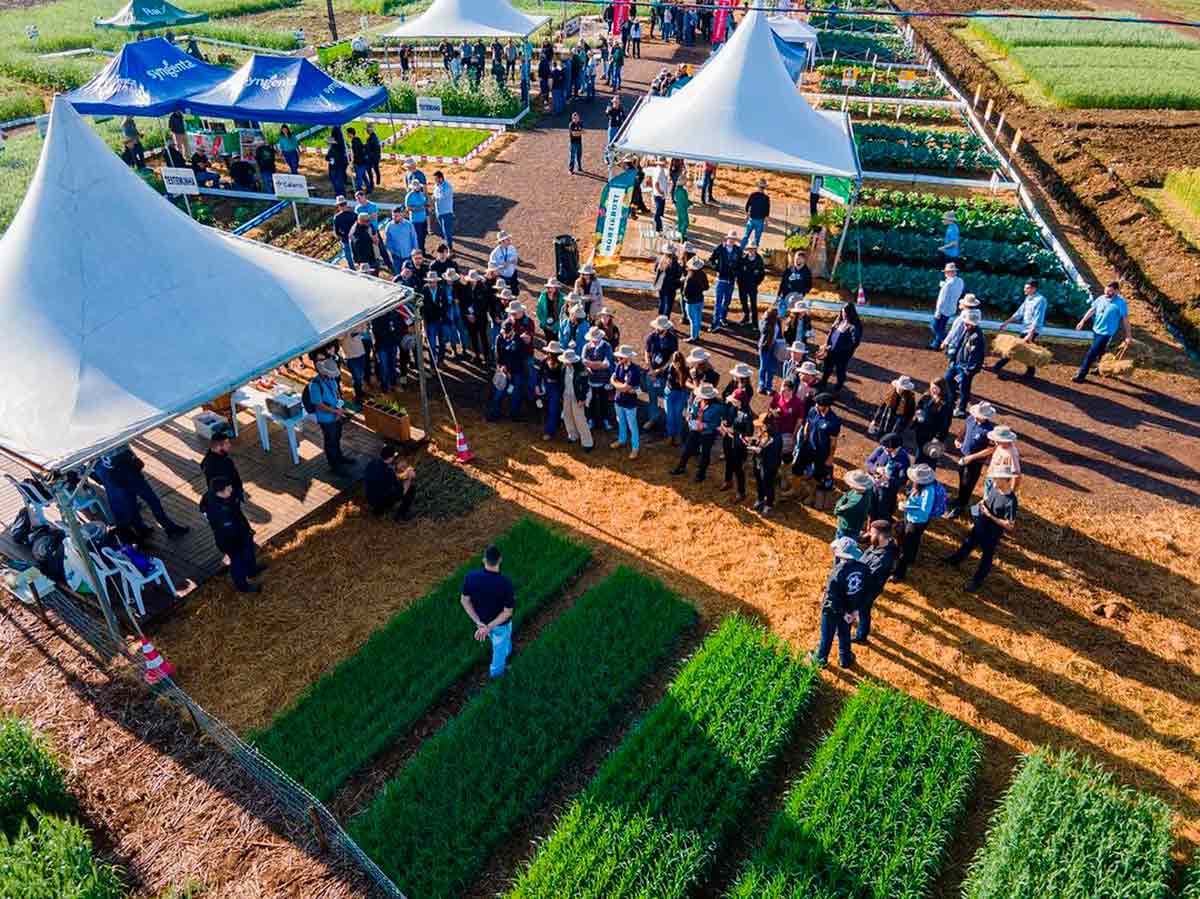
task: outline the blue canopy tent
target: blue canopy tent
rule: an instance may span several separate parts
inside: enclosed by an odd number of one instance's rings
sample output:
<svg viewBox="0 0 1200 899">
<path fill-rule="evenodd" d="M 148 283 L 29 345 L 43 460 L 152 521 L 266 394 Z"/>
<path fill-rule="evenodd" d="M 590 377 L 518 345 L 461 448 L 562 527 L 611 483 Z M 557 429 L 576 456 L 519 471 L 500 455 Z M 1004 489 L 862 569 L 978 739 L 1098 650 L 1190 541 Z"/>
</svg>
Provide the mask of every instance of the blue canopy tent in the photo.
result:
<svg viewBox="0 0 1200 899">
<path fill-rule="evenodd" d="M 388 94 L 384 87 L 368 87 L 350 84 L 336 80 L 305 58 L 282 57 L 255 55 L 224 81 L 203 92 L 189 96 L 182 106 L 195 115 L 216 118 L 322 125 L 341 124 L 387 102 Z"/>
<path fill-rule="evenodd" d="M 115 57 L 90 81 L 65 96 L 78 113 L 88 115 L 129 115 L 155 117 L 166 115 L 179 108 L 186 97 L 214 86 L 230 76 L 227 69 L 196 60 L 162 37 L 127 43 Z"/>
<path fill-rule="evenodd" d="M 807 56 L 808 56 L 807 45 L 802 43 L 792 43 L 782 38 L 778 34 L 773 33 L 774 42 L 786 69 L 794 82 L 799 83 L 808 63 Z"/>
</svg>

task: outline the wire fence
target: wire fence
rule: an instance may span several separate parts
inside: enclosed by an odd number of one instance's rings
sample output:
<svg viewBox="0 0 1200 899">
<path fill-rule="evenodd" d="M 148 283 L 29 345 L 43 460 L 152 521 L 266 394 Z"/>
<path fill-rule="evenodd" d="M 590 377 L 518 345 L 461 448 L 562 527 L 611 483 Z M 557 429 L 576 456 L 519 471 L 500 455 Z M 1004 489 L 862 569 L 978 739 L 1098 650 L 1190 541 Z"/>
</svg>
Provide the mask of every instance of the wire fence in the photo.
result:
<svg viewBox="0 0 1200 899">
<path fill-rule="evenodd" d="M 329 810 L 310 793 L 218 719 L 211 715 L 170 678 L 166 677 L 152 685 L 140 680 L 152 695 L 166 699 L 184 711 L 197 727 L 225 751 L 258 784 L 268 791 L 282 811 L 295 822 L 312 831 L 322 850 L 335 852 L 359 868 L 384 895 L 397 899 L 405 899 L 404 894 L 349 836 Z M 103 664 L 109 664 L 118 657 L 126 659 L 135 665 L 141 665 L 141 659 L 113 639 L 104 626 L 73 600 L 57 589 L 40 598 L 41 603 L 95 650 Z"/>
</svg>

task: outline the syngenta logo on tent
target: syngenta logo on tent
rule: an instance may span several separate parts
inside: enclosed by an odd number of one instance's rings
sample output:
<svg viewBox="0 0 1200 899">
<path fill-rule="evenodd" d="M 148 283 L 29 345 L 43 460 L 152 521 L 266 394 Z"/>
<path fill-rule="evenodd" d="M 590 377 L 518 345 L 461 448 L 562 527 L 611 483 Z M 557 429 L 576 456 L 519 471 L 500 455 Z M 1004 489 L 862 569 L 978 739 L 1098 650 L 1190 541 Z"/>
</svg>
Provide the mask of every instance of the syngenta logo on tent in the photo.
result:
<svg viewBox="0 0 1200 899">
<path fill-rule="evenodd" d="M 164 59 L 161 66 L 147 70 L 147 75 L 151 78 L 159 81 L 163 81 L 169 78 L 173 79 L 178 77 L 183 72 L 196 67 L 196 63 L 190 60 L 180 60 L 174 63 L 169 63 Z"/>
<path fill-rule="evenodd" d="M 253 77 L 248 78 L 246 82 L 248 86 L 257 87 L 264 91 L 268 91 L 277 90 L 281 91 L 295 86 L 298 79 L 296 75 L 286 76 L 273 75 L 265 78 Z"/>
<path fill-rule="evenodd" d="M 157 16 L 161 16 L 166 14 L 166 7 L 164 6 L 156 8 L 147 6 L 143 6 L 141 12 L 146 15 Z"/>
</svg>

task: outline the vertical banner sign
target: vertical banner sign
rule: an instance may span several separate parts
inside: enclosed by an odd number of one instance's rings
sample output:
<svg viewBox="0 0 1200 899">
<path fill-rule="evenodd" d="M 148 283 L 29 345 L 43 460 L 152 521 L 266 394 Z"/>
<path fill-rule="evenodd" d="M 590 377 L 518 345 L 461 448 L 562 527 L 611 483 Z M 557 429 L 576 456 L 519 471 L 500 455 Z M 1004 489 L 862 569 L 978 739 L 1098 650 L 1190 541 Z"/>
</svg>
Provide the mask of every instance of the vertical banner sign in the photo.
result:
<svg viewBox="0 0 1200 899">
<path fill-rule="evenodd" d="M 629 214 L 632 191 L 636 178 L 636 170 L 625 170 L 613 177 L 604 188 L 601 196 L 595 231 L 598 256 L 612 256 L 616 255 L 623 241 Z"/>
<path fill-rule="evenodd" d="M 719 9 L 715 12 L 713 22 L 711 43 L 715 45 L 722 43 L 726 38 L 726 34 L 728 25 L 729 9 L 732 4 L 733 0 L 717 0 Z"/>
<path fill-rule="evenodd" d="M 611 33 L 615 35 L 620 35 L 621 31 L 621 27 L 625 20 L 629 18 L 629 10 L 630 0 L 616 0 L 613 4 L 613 16 Z"/>
</svg>

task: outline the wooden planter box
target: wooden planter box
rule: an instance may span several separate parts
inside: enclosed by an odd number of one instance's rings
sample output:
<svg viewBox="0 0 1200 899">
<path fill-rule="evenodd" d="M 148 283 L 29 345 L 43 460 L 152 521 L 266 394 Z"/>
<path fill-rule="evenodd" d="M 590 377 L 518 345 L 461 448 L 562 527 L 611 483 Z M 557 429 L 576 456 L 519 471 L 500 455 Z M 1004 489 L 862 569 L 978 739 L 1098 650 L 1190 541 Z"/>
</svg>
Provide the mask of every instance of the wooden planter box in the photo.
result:
<svg viewBox="0 0 1200 899">
<path fill-rule="evenodd" d="M 369 401 L 363 407 L 364 422 L 368 428 L 383 438 L 399 443 L 409 443 L 412 438 L 410 417 L 406 415 L 400 416 L 377 407 Z"/>
</svg>

